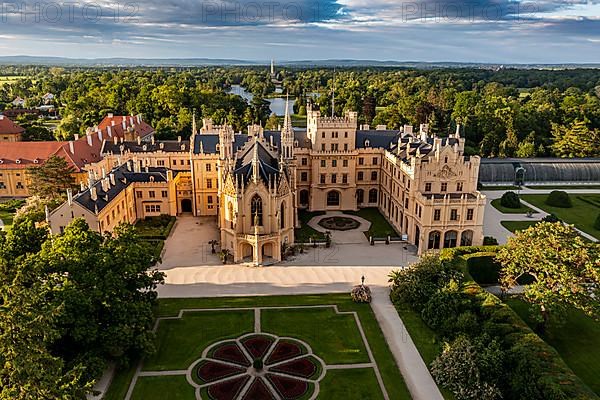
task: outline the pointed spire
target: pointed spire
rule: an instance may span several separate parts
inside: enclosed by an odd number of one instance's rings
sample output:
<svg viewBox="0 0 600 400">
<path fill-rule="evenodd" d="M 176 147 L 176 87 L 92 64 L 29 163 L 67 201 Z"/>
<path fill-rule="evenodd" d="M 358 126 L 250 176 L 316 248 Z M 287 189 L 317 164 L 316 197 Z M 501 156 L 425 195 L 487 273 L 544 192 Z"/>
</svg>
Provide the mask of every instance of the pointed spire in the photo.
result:
<svg viewBox="0 0 600 400">
<path fill-rule="evenodd" d="M 192 129 L 192 134 L 193 136 L 197 135 L 198 131 L 197 133 L 196 113 L 196 109 L 194 107 L 193 112 Z"/>
<path fill-rule="evenodd" d="M 253 182 L 256 183 L 258 182 L 259 174 L 259 165 L 260 161 L 258 155 L 258 142 L 256 136 L 255 138 L 253 152 L 252 166 Z"/>
</svg>

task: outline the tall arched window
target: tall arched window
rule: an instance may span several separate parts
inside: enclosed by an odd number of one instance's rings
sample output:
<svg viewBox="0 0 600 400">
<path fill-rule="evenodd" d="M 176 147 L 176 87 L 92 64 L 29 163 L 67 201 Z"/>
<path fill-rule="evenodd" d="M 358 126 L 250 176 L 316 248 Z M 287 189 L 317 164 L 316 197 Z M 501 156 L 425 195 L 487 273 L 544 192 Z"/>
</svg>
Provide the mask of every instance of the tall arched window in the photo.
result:
<svg viewBox="0 0 600 400">
<path fill-rule="evenodd" d="M 263 213 L 262 200 L 260 196 L 256 195 L 252 198 L 251 203 L 251 211 L 252 227 L 256 224 L 260 226 L 264 225 L 263 224 Z"/>
<path fill-rule="evenodd" d="M 428 245 L 428 249 L 439 249 L 440 247 L 441 237 L 441 233 L 438 231 L 431 231 L 429 235 Z"/>
<path fill-rule="evenodd" d="M 280 228 L 283 229 L 285 228 L 285 202 L 282 202 L 280 208 Z"/>
<path fill-rule="evenodd" d="M 300 194 L 299 202 L 301 206 L 307 206 L 309 202 L 309 194 L 308 190 L 302 190 L 301 189 Z"/>
<path fill-rule="evenodd" d="M 452 230 L 453 231 L 447 231 L 444 236 L 444 248 L 452 248 L 457 246 L 457 232 Z"/>
<path fill-rule="evenodd" d="M 369 191 L 369 203 L 377 203 L 378 199 L 378 193 L 377 189 L 372 189 L 370 190 Z"/>
<path fill-rule="evenodd" d="M 228 207 L 229 218 L 230 224 L 230 229 L 233 229 L 234 227 L 234 219 L 233 206 L 231 202 L 229 202 Z"/>
<path fill-rule="evenodd" d="M 362 189 L 357 189 L 356 193 L 357 201 L 358 204 L 362 204 L 364 201 L 364 190 Z"/>
<path fill-rule="evenodd" d="M 336 191 L 331 191 L 327 193 L 327 206 L 339 206 L 340 204 L 340 193 Z"/>
<path fill-rule="evenodd" d="M 463 246 L 471 246 L 473 242 L 473 231 L 471 230 L 467 230 L 462 232 L 461 237 L 460 245 Z"/>
</svg>

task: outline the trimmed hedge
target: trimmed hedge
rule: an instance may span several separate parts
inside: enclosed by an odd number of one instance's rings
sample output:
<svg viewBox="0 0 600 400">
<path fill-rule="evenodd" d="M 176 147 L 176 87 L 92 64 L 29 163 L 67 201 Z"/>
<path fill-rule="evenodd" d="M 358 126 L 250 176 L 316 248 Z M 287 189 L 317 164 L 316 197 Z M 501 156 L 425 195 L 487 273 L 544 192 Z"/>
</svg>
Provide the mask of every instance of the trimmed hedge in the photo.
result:
<svg viewBox="0 0 600 400">
<path fill-rule="evenodd" d="M 594 228 L 600 230 L 600 214 L 597 215 L 599 216 L 597 216 L 594 224 Z"/>
<path fill-rule="evenodd" d="M 550 193 L 546 199 L 545 203 L 550 206 L 562 208 L 572 208 L 572 202 L 567 192 L 555 190 Z"/>
<path fill-rule="evenodd" d="M 498 342 L 501 349 L 501 377 L 496 379 L 482 375 L 484 383 L 493 385 L 501 390 L 503 398 L 509 400 L 599 400 L 598 396 L 585 385 L 564 362 L 557 351 L 536 335 L 514 311 L 497 297 L 487 292 L 473 280 L 469 280 L 469 259 L 490 259 L 499 246 L 472 246 L 461 248 L 445 249 L 440 252 L 437 273 L 434 268 L 436 264 L 435 260 L 427 260 L 423 267 L 426 271 L 419 271 L 419 266 L 396 272 L 392 275 L 392 300 L 400 307 L 406 306 L 407 294 L 398 289 L 413 291 L 417 299 L 423 299 L 424 294 L 430 300 L 412 302 L 412 309 L 421 315 L 425 323 L 445 341 L 451 341 L 463 334 L 475 340 L 485 339 Z M 459 370 L 449 369 L 449 381 L 464 374 L 460 367 L 449 365 Z M 420 288 L 411 289 L 411 274 L 420 277 L 419 282 L 426 284 Z M 463 278 L 453 277 L 450 270 L 466 272 Z M 439 367 L 443 361 L 439 356 L 435 361 Z M 467 398 L 461 394 L 456 392 L 457 398 Z M 473 268 L 476 261 L 471 261 Z"/>
<path fill-rule="evenodd" d="M 466 259 L 466 263 L 467 269 L 472 278 L 478 283 L 481 284 L 493 285 L 498 283 L 500 276 L 501 265 L 495 261 L 495 253 L 477 253 Z"/>
<path fill-rule="evenodd" d="M 512 191 L 507 191 L 502 195 L 501 200 L 500 202 L 503 207 L 514 209 L 519 209 L 521 206 L 520 198 L 519 198 L 518 194 Z"/>
</svg>

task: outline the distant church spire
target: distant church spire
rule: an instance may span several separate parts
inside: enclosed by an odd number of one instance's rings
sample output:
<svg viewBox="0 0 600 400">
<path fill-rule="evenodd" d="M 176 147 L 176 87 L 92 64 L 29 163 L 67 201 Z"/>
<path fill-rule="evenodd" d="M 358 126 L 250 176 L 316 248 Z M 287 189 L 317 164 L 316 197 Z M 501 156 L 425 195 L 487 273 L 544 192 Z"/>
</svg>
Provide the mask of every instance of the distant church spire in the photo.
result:
<svg viewBox="0 0 600 400">
<path fill-rule="evenodd" d="M 285 110 L 285 114 L 283 127 L 281 133 L 281 141 L 282 155 L 284 159 L 289 159 L 293 158 L 294 134 L 291 117 L 289 110 L 289 91 L 286 96 Z"/>
<path fill-rule="evenodd" d="M 196 136 L 198 132 L 197 131 L 196 114 L 196 109 L 194 107 L 193 112 L 192 129 L 192 135 Z"/>
<path fill-rule="evenodd" d="M 276 74 L 275 73 L 274 61 L 272 58 L 271 61 L 270 72 L 272 76 Z"/>
</svg>

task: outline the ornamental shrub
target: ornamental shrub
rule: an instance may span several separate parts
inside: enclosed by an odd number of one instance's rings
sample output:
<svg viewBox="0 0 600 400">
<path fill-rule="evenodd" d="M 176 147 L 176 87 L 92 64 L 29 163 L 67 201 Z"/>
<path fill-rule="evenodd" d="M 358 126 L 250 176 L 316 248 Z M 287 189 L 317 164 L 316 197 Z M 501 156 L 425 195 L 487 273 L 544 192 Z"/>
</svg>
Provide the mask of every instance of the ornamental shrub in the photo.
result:
<svg viewBox="0 0 600 400">
<path fill-rule="evenodd" d="M 354 302 L 359 303 L 369 303 L 373 300 L 372 299 L 371 291 L 369 287 L 361 284 L 353 287 L 351 293 L 351 297 Z"/>
<path fill-rule="evenodd" d="M 562 208 L 572 208 L 572 202 L 568 194 L 564 191 L 559 191 L 555 190 L 550 193 L 546 199 L 545 203 L 550 206 Z"/>
<path fill-rule="evenodd" d="M 499 280 L 499 276 L 501 268 L 501 265 L 495 261 L 493 253 L 488 255 L 476 256 L 467 259 L 467 266 L 469 273 L 476 282 L 480 284 L 497 284 Z"/>
<path fill-rule="evenodd" d="M 517 193 L 516 193 L 512 191 L 506 191 L 502 196 L 500 202 L 503 207 L 514 209 L 517 209 L 521 207 L 520 199 Z"/>
<path fill-rule="evenodd" d="M 555 223 L 557 222 L 561 222 L 561 221 L 556 215 L 552 214 L 549 214 L 543 218 L 542 217 L 542 221 L 547 222 Z"/>
<path fill-rule="evenodd" d="M 485 246 L 490 245 L 498 245 L 498 242 L 496 238 L 491 236 L 485 236 L 483 241 L 483 245 Z"/>
</svg>

